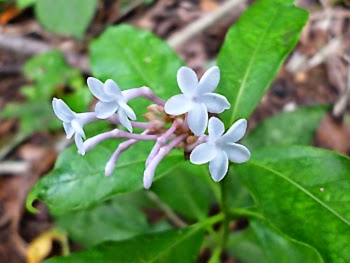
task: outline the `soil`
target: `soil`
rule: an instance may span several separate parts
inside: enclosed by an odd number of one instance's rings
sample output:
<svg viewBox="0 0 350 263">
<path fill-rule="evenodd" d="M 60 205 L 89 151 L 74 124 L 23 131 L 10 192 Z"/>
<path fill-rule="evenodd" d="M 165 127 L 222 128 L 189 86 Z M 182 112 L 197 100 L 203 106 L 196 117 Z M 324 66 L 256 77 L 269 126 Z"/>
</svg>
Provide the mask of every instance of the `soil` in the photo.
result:
<svg viewBox="0 0 350 263">
<path fill-rule="evenodd" d="M 323 4 L 315 0 L 298 0 L 298 5 L 310 11 L 310 19 L 302 34 L 300 41 L 283 66 L 274 82 L 249 121 L 251 130 L 262 121 L 282 111 L 290 110 L 305 105 L 328 104 L 334 107 L 349 88 L 347 83 L 349 63 L 350 41 L 350 1 L 334 1 L 338 4 Z M 55 146 L 61 135 L 42 132 L 23 137 L 16 141 L 16 137 L 20 133 L 18 119 L 0 120 L 0 164 L 11 161 L 25 163 L 29 166 L 21 172 L 0 172 L 0 262 L 15 263 L 25 262 L 27 244 L 51 227 L 53 222 L 44 204 L 36 204 L 41 213 L 31 214 L 25 210 L 25 199 L 28 192 L 38 179 L 52 168 L 58 155 Z M 73 39 L 54 35 L 42 29 L 35 19 L 33 10 L 17 11 L 12 4 L 2 4 L 0 16 L 0 34 L 35 40 L 52 47 L 65 46 L 70 52 L 80 56 L 86 55 L 88 41 L 99 34 L 110 24 L 129 23 L 137 27 L 150 30 L 161 38 L 167 39 L 199 18 L 206 15 L 220 7 L 224 1 L 214 0 L 185 0 L 181 1 L 165 0 L 154 1 L 151 5 L 139 4 L 127 11 L 119 9 L 119 1 L 103 0 L 99 5 L 97 13 L 88 30 L 83 42 L 79 43 Z M 176 49 L 179 55 L 200 75 L 204 72 L 206 65 L 214 61 L 223 42 L 228 28 L 235 22 L 246 7 L 242 5 L 240 10 L 234 10 L 231 15 L 226 16 Z M 28 83 L 22 72 L 22 67 L 31 54 L 22 50 L 13 50 L 9 47 L 0 49 L 0 111 L 7 103 L 24 101 L 24 97 L 21 93 L 21 87 Z M 330 112 L 324 117 L 314 138 L 314 145 L 350 155 L 350 139 L 349 108 L 346 104 L 339 113 Z M 322 51 L 335 39 L 341 39 L 341 47 L 329 48 L 328 53 Z M 206 262 L 209 256 L 207 251 L 203 251 L 198 262 Z M 238 262 L 225 254 L 222 262 Z M 318 57 L 322 57 L 317 64 L 312 60 Z"/>
</svg>

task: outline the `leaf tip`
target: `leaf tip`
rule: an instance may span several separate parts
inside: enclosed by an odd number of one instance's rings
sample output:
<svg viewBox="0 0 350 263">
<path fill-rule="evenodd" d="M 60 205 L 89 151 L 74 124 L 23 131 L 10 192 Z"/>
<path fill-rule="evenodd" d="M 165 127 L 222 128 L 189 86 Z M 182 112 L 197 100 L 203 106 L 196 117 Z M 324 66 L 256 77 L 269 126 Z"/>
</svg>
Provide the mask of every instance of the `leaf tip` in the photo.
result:
<svg viewBox="0 0 350 263">
<path fill-rule="evenodd" d="M 34 207 L 33 204 L 34 202 L 37 198 L 37 194 L 35 190 L 32 190 L 29 194 L 26 200 L 26 207 L 29 212 L 33 213 L 37 213 L 40 211 Z"/>
</svg>

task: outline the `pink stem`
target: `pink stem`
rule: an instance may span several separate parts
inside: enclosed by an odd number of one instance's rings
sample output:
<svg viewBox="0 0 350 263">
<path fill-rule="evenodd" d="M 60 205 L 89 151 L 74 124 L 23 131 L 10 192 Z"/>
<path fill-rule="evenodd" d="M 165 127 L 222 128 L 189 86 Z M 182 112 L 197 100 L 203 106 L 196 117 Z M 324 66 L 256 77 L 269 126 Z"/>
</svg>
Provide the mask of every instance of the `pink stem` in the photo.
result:
<svg viewBox="0 0 350 263">
<path fill-rule="evenodd" d="M 122 138 L 140 140 L 155 140 L 160 136 L 158 135 L 138 134 L 134 134 L 123 131 L 118 129 L 114 129 L 114 130 L 97 135 L 89 139 L 84 142 L 85 151 L 87 152 L 97 145 L 99 143 L 105 140 L 112 138 Z"/>
<path fill-rule="evenodd" d="M 167 145 L 161 148 L 158 153 L 149 164 L 146 169 L 144 173 L 144 179 L 143 177 L 144 187 L 145 189 L 149 189 L 151 186 L 154 177 L 155 171 L 158 165 L 163 158 L 178 144 L 188 135 L 183 134 L 175 138 Z"/>
<path fill-rule="evenodd" d="M 115 151 L 107 163 L 105 167 L 105 174 L 106 176 L 110 176 L 111 175 L 113 171 L 117 161 L 120 155 L 126 150 L 139 141 L 139 140 L 134 139 L 130 139 L 118 145 L 117 149 Z M 143 135 L 147 134 L 149 131 L 150 130 L 146 130 L 141 134 Z"/>
<path fill-rule="evenodd" d="M 143 87 L 131 89 L 123 91 L 122 90 L 123 95 L 126 99 L 128 101 L 137 97 L 142 97 L 154 102 L 155 103 L 159 105 L 164 106 L 166 102 L 154 94 L 154 92 L 149 88 L 145 86 L 143 86 Z"/>
<path fill-rule="evenodd" d="M 146 161 L 146 168 L 149 164 L 158 153 L 161 147 L 163 147 L 166 143 L 169 138 L 173 135 L 176 130 L 178 125 L 176 121 L 172 124 L 172 125 L 164 134 L 157 138 L 157 140 L 148 157 Z"/>
<path fill-rule="evenodd" d="M 191 152 L 194 148 L 203 143 L 208 141 L 209 137 L 210 136 L 205 135 L 201 135 L 195 143 L 188 145 L 187 146 L 185 149 L 186 152 Z"/>
</svg>

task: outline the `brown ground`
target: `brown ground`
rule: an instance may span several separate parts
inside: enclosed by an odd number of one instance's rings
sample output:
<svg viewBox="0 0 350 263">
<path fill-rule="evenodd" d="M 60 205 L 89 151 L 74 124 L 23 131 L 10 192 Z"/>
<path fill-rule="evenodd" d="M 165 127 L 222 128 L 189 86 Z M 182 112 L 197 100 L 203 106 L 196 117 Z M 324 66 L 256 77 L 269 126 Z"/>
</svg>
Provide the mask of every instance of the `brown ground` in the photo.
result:
<svg viewBox="0 0 350 263">
<path fill-rule="evenodd" d="M 264 119 L 281 111 L 302 105 L 325 103 L 336 105 L 338 110 L 325 116 L 314 139 L 315 145 L 331 149 L 350 155 L 350 125 L 344 116 L 349 116 L 344 105 L 337 103 L 350 88 L 347 83 L 347 73 L 350 66 L 348 58 L 350 47 L 349 33 L 350 11 L 350 1 L 332 1 L 339 4 L 327 4 L 323 1 L 299 0 L 297 4 L 311 11 L 310 20 L 304 31 L 297 47 L 283 67 L 275 81 L 250 120 L 251 127 L 255 126 Z M 1 262 L 15 263 L 23 261 L 27 243 L 51 226 L 51 221 L 44 205 L 40 204 L 39 208 L 43 213 L 33 215 L 25 212 L 24 205 L 26 194 L 39 177 L 51 169 L 57 155 L 54 146 L 58 136 L 43 132 L 20 138 L 14 143 L 19 133 L 17 120 L 0 120 L 0 164 L 9 161 L 29 165 L 21 172 L 12 171 L 5 172 L 0 169 L 0 256 Z M 174 1 L 170 0 L 160 0 L 149 6 L 137 5 L 131 10 L 123 13 L 118 9 L 118 1 L 105 0 L 100 3 L 98 12 L 89 29 L 83 44 L 79 44 L 69 38 L 56 36 L 44 31 L 34 19 L 32 10 L 27 10 L 21 13 L 11 11 L 11 6 L 4 7 L 0 19 L 4 23 L 0 28 L 0 35 L 15 36 L 21 39 L 33 39 L 41 42 L 48 46 L 59 46 L 76 55 L 83 56 L 88 40 L 100 33 L 109 24 L 124 22 L 130 23 L 138 27 L 150 30 L 162 38 L 167 39 L 200 17 L 208 14 L 220 6 L 223 1 L 197 0 Z M 224 18 L 176 49 L 190 66 L 202 75 L 206 64 L 215 58 L 229 26 L 234 22 L 245 7 L 243 5 Z M 20 93 L 20 87 L 27 82 L 20 69 L 31 53 L 19 49 L 10 51 L 11 47 L 0 49 L 0 110 L 7 102 L 24 100 Z M 339 45 L 335 47 L 329 45 L 335 39 L 339 39 Z M 234 262 L 232 258 L 225 262 Z"/>
</svg>

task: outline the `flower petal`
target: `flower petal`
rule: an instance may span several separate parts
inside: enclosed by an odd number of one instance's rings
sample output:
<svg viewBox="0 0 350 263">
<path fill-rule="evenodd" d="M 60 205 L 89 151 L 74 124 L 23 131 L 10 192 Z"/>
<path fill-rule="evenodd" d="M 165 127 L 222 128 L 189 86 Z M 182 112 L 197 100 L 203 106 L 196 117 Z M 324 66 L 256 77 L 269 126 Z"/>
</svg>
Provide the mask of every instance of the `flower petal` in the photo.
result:
<svg viewBox="0 0 350 263">
<path fill-rule="evenodd" d="M 216 157 L 217 153 L 217 150 L 214 144 L 208 143 L 203 143 L 194 148 L 190 155 L 190 161 L 194 164 L 203 164 L 208 162 L 212 160 Z"/>
<path fill-rule="evenodd" d="M 210 92 L 213 92 L 216 88 L 217 87 L 220 80 L 220 71 L 218 67 L 217 66 L 213 66 L 206 71 L 202 77 L 199 82 L 198 89 L 199 93 L 202 94 Z"/>
<path fill-rule="evenodd" d="M 228 170 L 228 158 L 227 154 L 223 151 L 218 151 L 216 158 L 209 162 L 209 169 L 212 179 L 216 182 L 218 182 L 222 180 L 225 176 Z"/>
<path fill-rule="evenodd" d="M 122 125 L 123 125 L 131 134 L 133 130 L 132 127 L 130 120 L 128 119 L 126 114 L 124 110 L 120 108 L 117 113 L 118 115 L 119 120 Z"/>
<path fill-rule="evenodd" d="M 190 130 L 197 136 L 199 136 L 203 134 L 207 126 L 208 120 L 208 113 L 206 108 L 204 104 L 202 103 L 195 103 L 194 107 L 188 113 L 188 117 L 187 119 Z"/>
<path fill-rule="evenodd" d="M 68 139 L 72 138 L 73 134 L 75 133 L 74 129 L 71 124 L 72 123 L 67 122 L 63 122 L 63 126 L 66 134 L 66 138 Z"/>
<path fill-rule="evenodd" d="M 123 101 L 124 103 L 124 97 L 118 85 L 113 80 L 109 79 L 105 82 L 104 87 L 105 91 L 108 96 L 109 94 L 109 97 L 115 98 L 119 101 Z"/>
<path fill-rule="evenodd" d="M 190 95 L 197 91 L 198 79 L 198 78 L 196 74 L 191 68 L 187 67 L 181 67 L 178 71 L 177 76 L 177 80 L 179 87 L 183 94 Z"/>
<path fill-rule="evenodd" d="M 101 101 L 97 103 L 95 109 L 96 116 L 100 119 L 105 119 L 109 117 L 113 114 L 114 114 L 117 109 L 119 108 L 119 104 L 115 101 L 107 102 L 103 102 Z"/>
<path fill-rule="evenodd" d="M 145 170 L 143 178 L 143 184 L 145 189 L 149 189 L 151 187 L 155 173 L 155 169 L 152 168 L 154 167 L 147 167 Z"/>
<path fill-rule="evenodd" d="M 211 117 L 209 120 L 208 127 L 208 131 L 210 139 L 214 139 L 215 140 L 217 139 L 224 133 L 225 129 L 224 125 L 219 119 L 215 117 Z"/>
<path fill-rule="evenodd" d="M 219 94 L 211 93 L 206 93 L 201 96 L 201 102 L 205 104 L 207 108 L 208 112 L 215 113 L 221 113 L 225 110 L 230 108 L 231 105 L 230 104 L 225 96 Z"/>
<path fill-rule="evenodd" d="M 242 163 L 248 161 L 250 158 L 250 151 L 244 146 L 239 144 L 233 143 L 229 143 L 231 144 L 225 144 L 222 149 L 225 151 L 228 156 L 229 160 L 235 163 Z"/>
<path fill-rule="evenodd" d="M 63 100 L 55 98 L 53 98 L 52 104 L 55 115 L 62 121 L 65 122 L 70 122 L 73 118 L 74 120 L 76 112 L 73 112 Z"/>
<path fill-rule="evenodd" d="M 87 80 L 87 84 L 92 94 L 98 99 L 102 101 L 110 101 L 114 98 L 112 98 L 105 93 L 104 88 L 104 84 L 99 80 L 95 78 L 91 77 L 90 76 Z"/>
<path fill-rule="evenodd" d="M 244 119 L 240 119 L 236 121 L 230 128 L 220 139 L 221 140 L 226 143 L 231 143 L 239 141 L 244 135 L 246 131 L 247 127 L 247 121 Z"/>
<path fill-rule="evenodd" d="M 79 122 L 77 119 L 73 119 L 75 120 L 72 120 L 71 125 L 75 133 L 78 134 L 85 139 L 86 137 L 84 132 L 83 127 Z"/>
<path fill-rule="evenodd" d="M 130 106 L 123 102 L 120 103 L 120 108 L 124 110 L 127 116 L 132 120 L 136 120 L 136 116 L 134 111 L 133 110 Z"/>
<path fill-rule="evenodd" d="M 166 113 L 172 115 L 180 115 L 190 111 L 193 108 L 194 104 L 193 102 L 182 94 L 180 94 L 172 97 L 167 101 L 166 102 L 164 108 Z"/>
<path fill-rule="evenodd" d="M 78 153 L 82 155 L 85 155 L 85 149 L 82 138 L 80 134 L 76 133 L 75 136 L 75 142 L 78 149 Z"/>
</svg>

